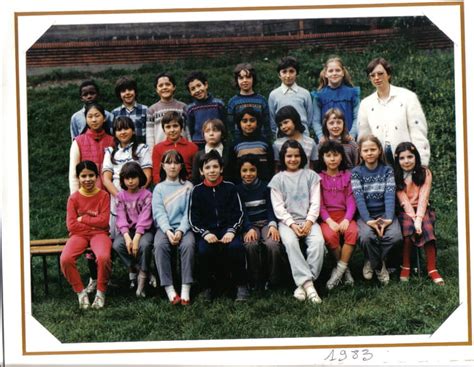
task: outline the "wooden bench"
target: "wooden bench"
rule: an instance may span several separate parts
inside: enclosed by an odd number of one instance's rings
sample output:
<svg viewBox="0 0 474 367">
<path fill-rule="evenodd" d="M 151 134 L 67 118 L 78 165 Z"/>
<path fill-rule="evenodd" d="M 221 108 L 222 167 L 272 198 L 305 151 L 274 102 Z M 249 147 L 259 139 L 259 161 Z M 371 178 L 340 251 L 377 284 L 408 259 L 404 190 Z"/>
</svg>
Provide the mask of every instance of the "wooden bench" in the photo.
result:
<svg viewBox="0 0 474 367">
<path fill-rule="evenodd" d="M 60 265 L 60 256 L 68 238 L 57 238 L 59 239 L 54 239 L 34 240 L 30 241 L 30 253 L 31 285 L 32 299 L 34 294 L 33 291 L 33 265 L 32 260 L 33 256 L 42 256 L 42 263 L 44 283 L 44 287 L 45 295 L 49 295 L 48 282 L 48 268 L 46 258 L 52 255 L 57 257 L 58 275 L 59 282 L 61 282 L 62 277 Z"/>
</svg>

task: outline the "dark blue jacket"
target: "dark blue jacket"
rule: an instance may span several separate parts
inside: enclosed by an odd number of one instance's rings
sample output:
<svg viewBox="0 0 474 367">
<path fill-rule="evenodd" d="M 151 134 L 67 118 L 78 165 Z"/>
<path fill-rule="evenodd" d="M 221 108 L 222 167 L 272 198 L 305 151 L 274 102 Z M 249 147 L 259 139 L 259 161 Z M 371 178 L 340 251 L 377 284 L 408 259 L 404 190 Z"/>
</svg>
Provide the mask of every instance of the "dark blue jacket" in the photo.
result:
<svg viewBox="0 0 474 367">
<path fill-rule="evenodd" d="M 193 231 L 203 237 L 210 233 L 223 230 L 237 234 L 239 232 L 243 222 L 243 209 L 241 201 L 235 185 L 227 181 L 223 181 L 215 187 L 209 187 L 202 183 L 195 186 L 191 194 L 189 209 L 189 222 Z"/>
</svg>

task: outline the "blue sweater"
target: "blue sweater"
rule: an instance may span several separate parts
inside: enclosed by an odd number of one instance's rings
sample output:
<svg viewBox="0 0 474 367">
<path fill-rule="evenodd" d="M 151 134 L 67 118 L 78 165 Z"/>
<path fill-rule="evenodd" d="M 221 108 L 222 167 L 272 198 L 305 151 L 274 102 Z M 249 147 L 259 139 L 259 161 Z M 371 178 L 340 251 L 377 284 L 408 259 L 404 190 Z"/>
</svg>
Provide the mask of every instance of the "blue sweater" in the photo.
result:
<svg viewBox="0 0 474 367">
<path fill-rule="evenodd" d="M 243 209 L 241 201 L 235 185 L 227 181 L 223 181 L 215 187 L 206 186 L 204 182 L 195 186 L 191 194 L 190 208 L 189 213 L 189 220 L 192 230 L 203 238 L 208 234 L 223 230 L 237 234 L 242 226 L 243 220 Z"/>
<path fill-rule="evenodd" d="M 267 186 L 267 182 L 261 180 L 257 178 L 253 183 L 248 185 L 242 183 L 236 186 L 244 206 L 244 216 L 243 231 L 246 232 L 252 228 L 252 225 L 262 226 L 270 224 L 277 226 L 277 220 L 274 213 L 270 195 L 270 190 Z"/>
<path fill-rule="evenodd" d="M 187 181 L 183 184 L 178 181 L 170 181 L 166 180 L 156 185 L 153 191 L 152 206 L 153 218 L 157 229 L 158 228 L 165 233 L 169 230 L 175 231 L 179 230 L 184 234 L 189 231 L 190 227 L 188 219 L 189 199 L 193 187 L 191 183 Z"/>
<path fill-rule="evenodd" d="M 338 88 L 333 88 L 326 86 L 318 91 L 312 91 L 311 93 L 313 100 L 313 109 L 314 107 L 312 126 L 319 140 L 322 136 L 322 123 L 325 113 L 331 108 L 339 108 L 344 114 L 346 127 L 352 137 L 357 137 L 357 116 L 360 103 L 360 88 L 348 86 L 342 83 Z"/>
<path fill-rule="evenodd" d="M 389 166 L 379 163 L 377 167 L 373 170 L 369 170 L 364 164 L 357 166 L 353 168 L 351 180 L 353 192 L 356 202 L 360 217 L 366 222 L 381 216 L 386 219 L 393 219 L 395 212 L 395 183 L 393 169 Z"/>
<path fill-rule="evenodd" d="M 276 130 L 272 132 L 270 127 L 268 103 L 265 97 L 256 93 L 249 95 L 245 95 L 237 94 L 230 99 L 227 106 L 227 122 L 229 131 L 234 131 L 236 138 L 242 134 L 236 125 L 235 116 L 245 108 L 252 108 L 260 113 L 263 118 L 261 126 L 261 132 L 267 140 L 271 140 L 274 135 L 276 135 Z"/>
<path fill-rule="evenodd" d="M 205 121 L 209 119 L 218 118 L 224 123 L 226 114 L 225 110 L 225 106 L 222 100 L 214 97 L 209 93 L 207 100 L 195 100 L 187 106 L 187 121 L 192 141 L 199 144 L 204 142 L 204 138 L 202 132 L 202 127 Z"/>
<path fill-rule="evenodd" d="M 236 140 L 229 150 L 228 164 L 225 177 L 230 177 L 233 182 L 238 183 L 241 181 L 237 161 L 239 157 L 248 154 L 255 154 L 259 160 L 258 174 L 259 178 L 268 181 L 271 179 L 274 173 L 274 158 L 273 147 L 258 133 L 251 136 L 242 136 L 236 139 Z"/>
</svg>

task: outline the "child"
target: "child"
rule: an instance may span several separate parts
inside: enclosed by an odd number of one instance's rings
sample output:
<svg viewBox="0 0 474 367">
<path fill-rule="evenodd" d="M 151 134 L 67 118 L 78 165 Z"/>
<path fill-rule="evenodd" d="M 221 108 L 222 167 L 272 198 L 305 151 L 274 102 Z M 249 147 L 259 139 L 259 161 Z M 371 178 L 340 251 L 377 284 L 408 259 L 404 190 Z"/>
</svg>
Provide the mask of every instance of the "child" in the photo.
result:
<svg viewBox="0 0 474 367">
<path fill-rule="evenodd" d="M 94 162 L 86 160 L 79 163 L 74 167 L 80 188 L 69 196 L 67 207 L 67 226 L 69 233 L 69 238 L 61 254 L 60 261 L 62 272 L 78 296 L 80 309 L 86 309 L 90 306 L 88 294 L 82 282 L 76 263 L 77 258 L 90 246 L 97 259 L 98 275 L 97 292 L 91 308 L 98 309 L 103 308 L 105 304 L 105 294 L 111 269 L 111 241 L 108 235 L 110 211 L 109 207 L 110 201 L 108 193 L 95 186 L 98 178 L 98 169 Z"/>
<path fill-rule="evenodd" d="M 359 141 L 361 164 L 353 169 L 351 181 L 359 215 L 357 221 L 359 233 L 360 244 L 364 252 L 366 260 L 363 270 L 363 277 L 368 280 L 372 279 L 374 268 L 378 279 L 382 285 L 387 285 L 390 279 L 385 265 L 385 261 L 391 249 L 399 245 L 402 240 L 399 224 L 395 215 L 395 185 L 392 167 L 385 165 L 382 146 L 379 140 L 373 135 L 361 136 Z"/>
<path fill-rule="evenodd" d="M 294 57 L 289 56 L 282 58 L 277 68 L 279 77 L 282 82 L 281 86 L 275 89 L 270 93 L 268 101 L 269 107 L 270 123 L 273 131 L 275 131 L 277 126 L 276 117 L 277 111 L 284 106 L 290 105 L 294 107 L 298 113 L 300 117 L 302 125 L 305 127 L 304 134 L 309 136 L 309 125 L 313 119 L 313 108 L 311 98 L 309 91 L 296 84 L 297 75 L 299 71 L 299 65 L 297 61 Z"/>
<path fill-rule="evenodd" d="M 123 165 L 130 161 L 134 161 L 138 162 L 146 177 L 145 188 L 149 185 L 151 181 L 152 167 L 151 154 L 148 146 L 142 143 L 137 143 L 137 137 L 135 133 L 135 125 L 130 117 L 122 116 L 118 116 L 114 121 L 114 147 L 108 147 L 105 152 L 102 170 L 104 186 L 111 195 L 111 220 L 110 224 L 111 230 L 111 237 L 115 239 L 116 231 L 115 221 L 116 213 L 116 199 L 117 195 L 123 186 L 120 182 L 120 173 Z"/>
<path fill-rule="evenodd" d="M 154 188 L 152 205 L 155 224 L 157 229 L 154 242 L 155 252 L 155 259 L 161 284 L 164 288 L 171 304 L 190 305 L 190 289 L 193 282 L 193 272 L 195 244 L 194 235 L 190 228 L 188 219 L 189 199 L 193 187 L 190 182 L 186 181 L 187 173 L 182 155 L 175 150 L 169 150 L 162 156 L 160 171 L 160 183 Z M 173 285 L 171 261 L 171 252 L 173 247 L 177 248 L 180 256 L 181 272 L 181 295 L 178 295 Z"/>
<path fill-rule="evenodd" d="M 97 85 L 94 81 L 90 80 L 85 80 L 79 87 L 79 95 L 81 100 L 84 104 L 83 108 L 72 115 L 70 125 L 71 139 L 73 140 L 85 130 L 86 126 L 85 110 L 85 106 L 90 103 L 96 103 L 99 97 L 99 89 Z M 105 115 L 106 119 L 104 128 L 110 135 L 112 132 L 112 127 L 113 115 L 109 112 L 105 110 Z"/>
<path fill-rule="evenodd" d="M 224 123 L 218 119 L 210 119 L 205 122 L 202 127 L 202 133 L 206 143 L 203 149 L 199 150 L 194 157 L 192 168 L 192 181 L 195 186 L 203 180 L 199 169 L 199 163 L 203 156 L 212 150 L 216 150 L 221 156 L 224 163 L 225 168 L 228 164 L 228 154 L 225 145 L 226 129 Z"/>
<path fill-rule="evenodd" d="M 401 268 L 400 281 L 408 281 L 410 273 L 410 258 L 412 246 L 423 247 L 426 255 L 427 267 L 428 274 L 434 283 L 441 286 L 445 284 L 443 279 L 436 269 L 436 239 L 434 230 L 435 218 L 435 212 L 429 207 L 429 198 L 432 181 L 432 175 L 429 169 L 421 166 L 421 158 L 419 153 L 415 146 L 410 142 L 403 142 L 398 145 L 395 151 L 395 162 L 394 166 L 398 200 L 402 209 L 399 213 L 398 217 L 401 224 L 403 236 L 403 263 Z"/>
<path fill-rule="evenodd" d="M 276 219 L 270 199 L 270 191 L 267 186 L 267 182 L 259 179 L 258 174 L 261 167 L 258 156 L 251 154 L 246 154 L 239 158 L 238 163 L 241 179 L 241 183 L 236 186 L 244 206 L 243 238 L 247 256 L 248 268 L 250 281 L 255 288 L 259 288 L 277 285 L 283 273 L 283 256 L 284 250 L 280 240 Z M 265 253 L 261 254 L 260 247 L 260 243 L 264 243 Z"/>
<path fill-rule="evenodd" d="M 323 236 L 320 227 L 316 222 L 319 215 L 320 197 L 320 177 L 314 171 L 304 168 L 307 163 L 307 157 L 301 145 L 296 140 L 289 140 L 284 143 L 280 152 L 281 167 L 282 171 L 275 175 L 268 185 L 271 189 L 271 200 L 275 214 L 279 221 L 278 227 L 282 242 L 286 249 L 294 281 L 297 287 L 294 293 L 294 297 L 302 301 L 306 299 L 313 303 L 322 303 L 312 281 L 317 279 L 322 267 L 325 249 Z M 307 244 L 307 260 L 303 255 L 300 248 L 301 239 Z"/>
<path fill-rule="evenodd" d="M 229 150 L 229 167 L 228 165 L 229 174 L 235 182 L 240 182 L 240 173 L 237 164 L 238 158 L 249 153 L 255 154 L 259 160 L 261 169 L 259 170 L 260 178 L 268 182 L 274 174 L 274 159 L 273 148 L 261 134 L 261 127 L 262 117 L 259 112 L 250 107 L 245 107 L 235 115 L 235 124 L 238 128 L 240 133 Z"/>
<path fill-rule="evenodd" d="M 273 136 L 276 135 L 276 125 L 273 133 L 270 126 L 268 104 L 266 98 L 259 94 L 255 93 L 254 89 L 257 84 L 257 76 L 256 71 L 252 65 L 248 63 L 239 63 L 234 69 L 233 73 L 235 86 L 239 89 L 239 93 L 233 96 L 229 101 L 227 105 L 227 110 L 228 124 L 229 128 L 235 126 L 235 117 L 237 113 L 241 112 L 243 108 L 251 107 L 260 113 L 262 117 L 261 125 L 260 126 L 262 135 L 268 140 L 273 140 Z M 236 137 L 238 137 L 240 131 L 236 129 Z"/>
<path fill-rule="evenodd" d="M 198 149 L 197 145 L 183 137 L 182 133 L 184 126 L 184 121 L 181 114 L 175 111 L 171 111 L 166 113 L 165 113 L 161 121 L 163 130 L 166 136 L 166 140 L 154 146 L 152 155 L 153 167 L 153 181 L 156 185 L 160 180 L 160 169 L 163 154 L 167 151 L 173 149 L 177 151 L 182 155 L 187 173 L 187 178 L 190 178 L 192 173 L 192 164 L 194 156 L 197 153 Z"/>
<path fill-rule="evenodd" d="M 355 140 L 357 136 L 357 118 L 360 102 L 360 88 L 353 85 L 351 75 L 343 63 L 341 58 L 336 56 L 328 59 L 320 73 L 318 90 L 312 92 L 314 110 L 313 115 L 312 126 L 319 141 L 324 135 L 322 130 L 321 121 L 329 109 L 334 108 L 340 109 L 346 118 L 345 122 L 350 135 Z"/>
<path fill-rule="evenodd" d="M 117 97 L 123 104 L 119 107 L 115 108 L 112 112 L 114 119 L 120 116 L 126 116 L 132 119 L 135 127 L 135 133 L 137 137 L 137 141 L 140 143 L 145 143 L 145 139 L 147 115 L 147 111 L 148 107 L 137 102 L 138 94 L 137 82 L 132 78 L 126 76 L 122 76 L 117 81 L 115 87 L 115 93 Z"/>
<path fill-rule="evenodd" d="M 216 275 L 218 268 L 229 270 L 233 281 L 237 286 L 236 301 L 245 301 L 248 297 L 248 290 L 246 286 L 245 255 L 245 249 L 239 237 L 243 219 L 243 210 L 240 198 L 234 184 L 223 180 L 222 174 L 223 170 L 223 163 L 221 155 L 216 150 L 212 150 L 203 156 L 199 165 L 201 173 L 204 177 L 204 181 L 194 187 L 191 196 L 189 215 L 189 221 L 192 229 L 197 235 L 197 248 L 201 273 L 201 284 L 204 289 L 203 296 L 206 301 L 212 300 L 212 290 L 211 277 Z"/>
<path fill-rule="evenodd" d="M 116 197 L 117 203 L 116 209 L 117 213 L 116 225 L 119 233 L 115 238 L 113 244 L 113 248 L 123 263 L 129 270 L 129 277 L 133 284 L 136 277 L 136 270 L 139 270 L 137 287 L 136 292 L 136 297 L 145 297 L 144 285 L 147 279 L 151 260 L 153 243 L 152 224 L 152 193 L 145 188 L 147 178 L 139 164 L 133 160 L 124 164 L 120 172 L 120 185 L 123 190 L 119 192 Z"/>
<path fill-rule="evenodd" d="M 187 122 L 192 141 L 201 149 L 205 144 L 204 138 L 202 134 L 202 126 L 206 120 L 216 118 L 225 121 L 225 107 L 223 101 L 217 98 L 214 98 L 208 91 L 208 83 L 206 75 L 201 72 L 191 72 L 185 80 L 185 85 L 194 101 L 187 106 Z"/>
<path fill-rule="evenodd" d="M 85 115 L 87 124 L 85 132 L 75 138 L 71 145 L 70 152 L 69 175 L 69 181 L 70 193 L 72 194 L 79 189 L 79 181 L 75 172 L 76 165 L 81 161 L 86 160 L 92 160 L 101 172 L 104 156 L 105 147 L 106 148 L 114 145 L 113 137 L 104 130 L 106 116 L 104 108 L 96 102 L 91 102 L 85 106 Z M 99 188 L 103 188 L 101 180 L 99 176 L 96 183 Z"/>
<path fill-rule="evenodd" d="M 347 168 L 347 164 L 343 146 L 339 143 L 330 139 L 320 145 L 318 167 L 317 171 L 321 179 L 321 202 L 320 206 L 321 220 L 321 228 L 326 245 L 333 254 L 337 263 L 326 285 L 329 290 L 338 285 L 344 275 L 346 284 L 352 285 L 354 282 L 348 266 L 350 260 L 357 240 L 357 224 L 353 219 L 356 209 L 356 205 L 351 186 L 351 173 Z M 342 247 L 340 246 L 341 236 L 344 241 Z"/>
<path fill-rule="evenodd" d="M 278 172 L 280 161 L 277 160 L 280 155 L 280 151 L 284 143 L 290 139 L 298 141 L 301 145 L 309 162 L 305 164 L 305 168 L 313 169 L 318 157 L 317 150 L 317 146 L 313 139 L 308 136 L 304 135 L 305 127 L 302 125 L 300 117 L 296 109 L 292 106 L 285 106 L 278 110 L 276 115 L 276 119 L 278 126 L 278 138 L 273 145 L 276 169 Z"/>
<path fill-rule="evenodd" d="M 182 115 L 184 120 L 186 104 L 174 99 L 174 94 L 176 90 L 176 84 L 174 76 L 168 72 L 161 72 L 156 76 L 154 85 L 160 100 L 148 108 L 147 114 L 146 135 L 146 144 L 152 149 L 157 144 L 165 140 L 166 138 L 162 127 L 161 120 L 165 113 L 173 111 Z M 186 131 L 183 135 L 189 139 L 187 132 Z"/>
<path fill-rule="evenodd" d="M 341 143 L 344 149 L 347 165 L 347 169 L 351 169 L 359 163 L 359 158 L 358 145 L 350 136 L 347 129 L 343 112 L 337 108 L 330 108 L 324 115 L 322 130 L 323 134 L 323 137 L 320 142 L 331 140 Z"/>
</svg>

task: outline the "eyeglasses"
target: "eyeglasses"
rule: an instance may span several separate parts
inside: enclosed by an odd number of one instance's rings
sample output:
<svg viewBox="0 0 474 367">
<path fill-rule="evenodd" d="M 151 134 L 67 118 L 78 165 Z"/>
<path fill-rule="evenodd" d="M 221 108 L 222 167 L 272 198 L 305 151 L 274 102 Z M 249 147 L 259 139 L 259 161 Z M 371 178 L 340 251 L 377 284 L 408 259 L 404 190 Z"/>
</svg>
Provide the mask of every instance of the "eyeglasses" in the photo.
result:
<svg viewBox="0 0 474 367">
<path fill-rule="evenodd" d="M 372 73 L 371 74 L 370 72 L 369 77 L 373 79 L 374 78 L 377 76 L 377 77 L 381 77 L 385 74 L 387 73 L 384 72 L 374 72 Z"/>
</svg>

